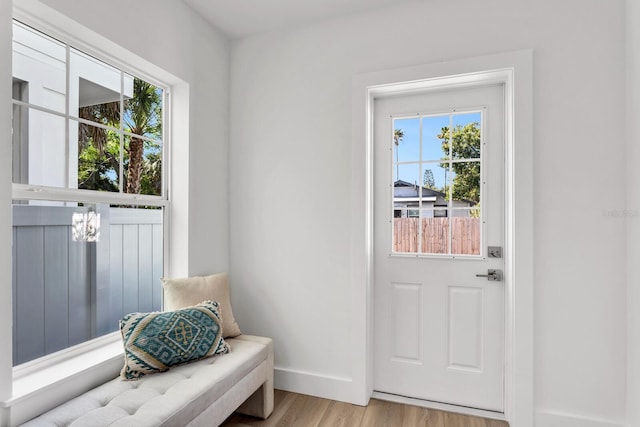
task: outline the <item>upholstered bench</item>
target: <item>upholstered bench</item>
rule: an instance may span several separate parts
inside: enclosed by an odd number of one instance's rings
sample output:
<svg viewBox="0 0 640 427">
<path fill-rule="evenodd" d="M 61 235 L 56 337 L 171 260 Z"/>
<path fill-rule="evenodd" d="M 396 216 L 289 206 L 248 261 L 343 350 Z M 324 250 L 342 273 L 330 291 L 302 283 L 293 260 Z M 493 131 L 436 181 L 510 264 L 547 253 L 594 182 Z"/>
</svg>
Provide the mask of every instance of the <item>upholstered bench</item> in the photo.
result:
<svg viewBox="0 0 640 427">
<path fill-rule="evenodd" d="M 266 419 L 273 411 L 273 345 L 271 338 L 243 335 L 226 339 L 232 349 L 229 353 L 200 360 L 175 367 L 165 372 L 144 376 L 136 381 L 127 381 L 117 378 L 79 396 L 24 424 L 26 426 L 85 427 L 110 426 L 114 427 L 155 426 L 217 426 L 235 411 Z"/>
</svg>

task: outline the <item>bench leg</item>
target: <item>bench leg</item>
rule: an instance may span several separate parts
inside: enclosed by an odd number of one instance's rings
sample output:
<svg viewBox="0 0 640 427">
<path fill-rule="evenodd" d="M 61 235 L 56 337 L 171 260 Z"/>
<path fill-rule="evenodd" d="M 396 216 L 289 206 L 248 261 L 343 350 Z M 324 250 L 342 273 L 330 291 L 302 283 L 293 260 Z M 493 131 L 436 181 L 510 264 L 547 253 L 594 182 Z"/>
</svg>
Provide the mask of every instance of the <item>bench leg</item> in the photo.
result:
<svg viewBox="0 0 640 427">
<path fill-rule="evenodd" d="M 261 385 L 236 411 L 242 414 L 248 415 L 264 419 L 267 419 L 274 409 L 274 377 L 273 362 L 274 364 L 273 352 L 271 351 L 267 361 L 267 367 L 268 373 L 266 382 Z"/>
<path fill-rule="evenodd" d="M 268 381 L 258 388 L 237 410 L 237 412 L 246 415 L 257 417 L 266 420 L 273 410 L 273 398 L 274 390 L 272 381 Z"/>
</svg>

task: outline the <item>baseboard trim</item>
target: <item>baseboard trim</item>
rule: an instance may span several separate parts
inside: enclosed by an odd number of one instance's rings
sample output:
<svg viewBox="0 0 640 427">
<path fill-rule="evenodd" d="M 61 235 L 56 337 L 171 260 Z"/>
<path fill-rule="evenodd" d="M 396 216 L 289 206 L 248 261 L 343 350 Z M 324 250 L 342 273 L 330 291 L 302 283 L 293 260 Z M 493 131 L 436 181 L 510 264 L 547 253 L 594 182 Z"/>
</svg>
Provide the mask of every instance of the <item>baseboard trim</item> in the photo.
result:
<svg viewBox="0 0 640 427">
<path fill-rule="evenodd" d="M 309 372 L 279 367 L 274 367 L 274 386 L 276 389 L 314 396 L 328 399 L 346 402 L 351 402 L 353 391 L 353 381 L 349 378 Z"/>
<path fill-rule="evenodd" d="M 535 426 L 538 427 L 624 427 L 625 423 L 616 422 L 605 420 L 583 417 L 572 414 L 561 413 L 550 411 L 537 411 L 535 415 Z"/>
</svg>

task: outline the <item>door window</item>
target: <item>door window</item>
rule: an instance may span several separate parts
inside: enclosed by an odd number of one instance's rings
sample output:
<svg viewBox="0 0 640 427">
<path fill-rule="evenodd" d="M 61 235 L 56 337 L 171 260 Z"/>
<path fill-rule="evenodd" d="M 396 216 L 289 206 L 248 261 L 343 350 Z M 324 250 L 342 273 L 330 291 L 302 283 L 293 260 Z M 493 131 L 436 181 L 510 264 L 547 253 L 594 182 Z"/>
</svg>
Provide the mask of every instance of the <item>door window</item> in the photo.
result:
<svg viewBox="0 0 640 427">
<path fill-rule="evenodd" d="M 392 254 L 408 254 L 422 256 L 481 256 L 483 222 L 481 197 L 483 192 L 482 167 L 484 108 L 474 110 L 449 112 L 445 113 L 397 117 L 393 118 L 393 135 L 390 148 L 393 152 L 392 171 Z"/>
</svg>

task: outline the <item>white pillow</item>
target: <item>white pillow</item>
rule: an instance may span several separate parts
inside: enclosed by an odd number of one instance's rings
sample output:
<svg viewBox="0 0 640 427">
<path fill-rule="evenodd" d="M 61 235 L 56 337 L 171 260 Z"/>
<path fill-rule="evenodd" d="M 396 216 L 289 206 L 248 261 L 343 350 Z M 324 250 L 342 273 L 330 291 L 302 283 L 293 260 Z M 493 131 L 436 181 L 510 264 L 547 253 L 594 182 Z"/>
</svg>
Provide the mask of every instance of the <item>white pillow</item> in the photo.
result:
<svg viewBox="0 0 640 427">
<path fill-rule="evenodd" d="M 200 276 L 188 278 L 179 278 L 171 279 L 162 277 L 164 293 L 164 311 L 171 311 L 196 305 L 204 301 L 210 300 L 219 302 L 222 319 L 223 338 L 234 337 L 240 335 L 241 331 L 233 315 L 231 304 L 227 273 L 219 273 L 208 276 Z"/>
</svg>

